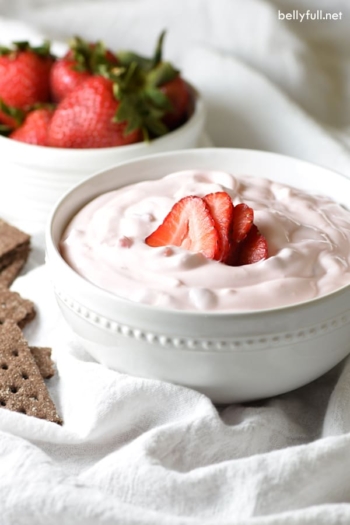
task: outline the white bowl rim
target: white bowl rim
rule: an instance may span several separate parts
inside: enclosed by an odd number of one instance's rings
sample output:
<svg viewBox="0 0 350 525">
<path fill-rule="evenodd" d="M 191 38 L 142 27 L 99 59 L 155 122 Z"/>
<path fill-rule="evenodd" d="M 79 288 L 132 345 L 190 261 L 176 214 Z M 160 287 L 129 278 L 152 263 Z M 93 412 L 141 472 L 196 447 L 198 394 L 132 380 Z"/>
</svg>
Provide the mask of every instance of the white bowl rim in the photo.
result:
<svg viewBox="0 0 350 525">
<path fill-rule="evenodd" d="M 93 155 L 93 156 L 107 154 L 113 151 L 123 152 L 126 151 L 131 152 L 141 150 L 146 148 L 154 143 L 158 145 L 181 134 L 198 123 L 196 122 L 201 119 L 205 111 L 203 99 L 199 91 L 186 81 L 186 83 L 190 85 L 194 93 L 195 99 L 193 112 L 186 122 L 177 128 L 167 133 L 148 142 L 143 141 L 122 146 L 117 146 L 98 148 L 62 148 L 28 144 L 23 142 L 17 141 L 5 136 L 0 135 L 0 143 L 2 141 L 14 143 L 16 147 L 24 148 L 24 151 L 28 152 L 33 152 L 35 147 L 38 154 L 41 151 L 48 155 L 52 154 L 57 155 L 58 152 L 68 158 L 81 154 L 86 156 Z"/>
<path fill-rule="evenodd" d="M 194 318 L 216 317 L 225 318 L 231 317 L 239 319 L 248 318 L 253 315 L 266 316 L 277 312 L 290 313 L 295 310 L 306 309 L 313 305 L 333 299 L 347 291 L 350 291 L 350 283 L 326 294 L 312 299 L 278 307 L 241 311 L 241 312 L 221 310 L 207 310 L 203 311 L 193 310 L 181 310 L 173 308 L 166 308 L 132 301 L 102 288 L 81 276 L 64 260 L 52 238 L 52 228 L 57 211 L 71 193 L 78 191 L 80 187 L 88 184 L 92 180 L 108 172 L 125 165 L 136 164 L 143 162 L 151 162 L 155 158 L 165 158 L 174 156 L 216 152 L 241 152 L 248 155 L 259 155 L 274 158 L 279 158 L 296 162 L 307 167 L 317 168 L 325 172 L 336 174 L 346 180 L 350 180 L 344 174 L 321 165 L 282 154 L 266 151 L 241 148 L 197 148 L 158 153 L 140 157 L 119 163 L 114 166 L 91 175 L 83 181 L 68 190 L 57 202 L 48 219 L 45 233 L 46 247 L 46 255 L 48 259 L 48 252 L 54 256 L 57 262 L 63 266 L 75 279 L 92 292 L 96 291 L 107 299 L 117 301 L 123 304 L 134 307 L 138 310 L 153 311 L 158 314 L 165 313 L 177 316 L 190 316 Z"/>
</svg>

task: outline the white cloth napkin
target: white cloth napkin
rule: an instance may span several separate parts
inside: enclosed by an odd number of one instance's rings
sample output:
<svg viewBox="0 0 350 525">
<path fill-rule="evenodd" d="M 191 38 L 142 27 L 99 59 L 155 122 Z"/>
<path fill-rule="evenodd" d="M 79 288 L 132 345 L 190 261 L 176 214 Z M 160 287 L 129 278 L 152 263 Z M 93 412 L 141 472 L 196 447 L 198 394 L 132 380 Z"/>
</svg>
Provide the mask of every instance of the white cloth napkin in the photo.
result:
<svg viewBox="0 0 350 525">
<path fill-rule="evenodd" d="M 78 343 L 57 309 L 44 266 L 32 269 L 43 261 L 43 235 L 39 230 L 34 237 L 34 250 L 25 275 L 16 281 L 14 288 L 37 304 L 38 318 L 24 331 L 31 345 L 52 345 L 58 374 L 49 382 L 50 391 L 65 422 L 63 427 L 1 409 L 0 414 L 0 525 L 137 524 L 168 525 L 348 525 L 350 521 L 350 363 L 348 359 L 314 383 L 295 391 L 269 400 L 217 408 L 204 396 L 191 390 L 156 381 L 137 379 L 111 371 L 94 362 Z M 168 28 L 165 55 L 178 62 L 184 73 L 202 92 L 209 108 L 207 130 L 217 146 L 261 148 L 292 155 L 332 167 L 350 177 L 350 102 L 349 91 L 350 7 L 347 1 L 330 1 L 204 0 L 136 0 L 62 3 L 57 0 L 0 0 L 0 14 L 13 17 L 0 19 L 0 41 L 47 35 L 62 39 L 74 33 L 94 39 L 102 38 L 113 47 L 133 47 L 148 54 L 160 29 Z M 292 9 L 343 12 L 343 21 L 301 23 L 278 20 L 278 10 L 292 13 Z M 18 19 L 35 25 L 39 30 L 19 24 Z"/>
<path fill-rule="evenodd" d="M 134 378 L 109 370 L 94 361 L 81 347 L 61 316 L 53 296 L 45 267 L 42 266 L 17 279 L 14 289 L 26 297 L 35 299 L 39 316 L 24 331 L 31 345 L 52 345 L 57 374 L 49 382 L 50 392 L 64 421 L 63 427 L 2 409 L 0 420 L 0 496 L 1 524 L 35 523 L 64 524 L 93 523 L 202 524 L 349 523 L 350 506 L 341 504 L 349 499 L 350 469 L 350 422 L 347 405 L 349 399 L 350 363 L 342 364 L 315 382 L 294 392 L 269 400 L 217 408 L 204 396 L 188 389 L 161 382 Z"/>
</svg>

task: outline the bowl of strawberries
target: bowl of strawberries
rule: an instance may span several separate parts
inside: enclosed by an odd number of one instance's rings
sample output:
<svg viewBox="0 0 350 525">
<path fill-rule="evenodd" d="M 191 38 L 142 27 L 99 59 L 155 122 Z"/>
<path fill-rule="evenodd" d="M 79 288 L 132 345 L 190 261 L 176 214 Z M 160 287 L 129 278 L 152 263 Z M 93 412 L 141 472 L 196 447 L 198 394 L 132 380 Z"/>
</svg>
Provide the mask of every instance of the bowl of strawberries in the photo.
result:
<svg viewBox="0 0 350 525">
<path fill-rule="evenodd" d="M 332 368 L 349 353 L 350 321 L 350 180 L 333 171 L 295 159 L 271 153 L 247 150 L 198 148 L 193 150 L 163 153 L 125 162 L 91 177 L 70 190 L 57 204 L 50 218 L 46 232 L 47 265 L 58 303 L 66 320 L 84 347 L 100 363 L 123 373 L 180 384 L 204 393 L 217 403 L 241 402 L 281 394 L 306 384 Z"/>
<path fill-rule="evenodd" d="M 198 91 L 188 83 L 171 63 L 163 60 L 162 46 L 164 37 L 162 32 L 152 57 L 147 58 L 130 51 L 111 52 L 102 42 L 87 42 L 78 37 L 73 38 L 65 55 L 59 58 L 51 53 L 49 41 L 33 48 L 28 42 L 16 42 L 10 48 L 0 47 L 0 147 L 6 189 L 0 198 L 0 203 L 6 215 L 13 214 L 13 202 L 18 203 L 17 208 L 42 224 L 55 201 L 70 187 L 93 173 L 132 158 L 175 149 L 184 149 L 197 146 L 205 121 L 203 102 Z"/>
</svg>

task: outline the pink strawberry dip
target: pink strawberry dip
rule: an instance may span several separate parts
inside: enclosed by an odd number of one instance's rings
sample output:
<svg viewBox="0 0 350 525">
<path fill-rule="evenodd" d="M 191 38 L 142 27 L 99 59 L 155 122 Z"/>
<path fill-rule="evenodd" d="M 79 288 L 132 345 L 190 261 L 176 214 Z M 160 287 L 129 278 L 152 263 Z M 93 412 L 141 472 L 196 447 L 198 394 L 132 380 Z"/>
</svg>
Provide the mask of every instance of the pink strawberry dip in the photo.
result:
<svg viewBox="0 0 350 525">
<path fill-rule="evenodd" d="M 350 283 L 350 212 L 325 196 L 312 196 L 294 188 L 265 179 L 216 171 L 206 172 L 192 170 L 174 173 L 159 180 L 141 182 L 101 195 L 89 203 L 74 216 L 65 231 L 60 244 L 61 254 L 68 264 L 82 276 L 96 285 L 128 300 L 164 308 L 198 311 L 227 311 L 234 312 L 275 308 L 302 302 L 327 294 Z M 150 247 L 144 241 L 161 223 L 176 202 L 187 195 L 203 196 L 218 191 L 227 191 L 235 205 L 243 202 L 254 208 L 254 222 L 268 241 L 269 259 L 238 267 L 229 266 L 177 247 Z"/>
</svg>

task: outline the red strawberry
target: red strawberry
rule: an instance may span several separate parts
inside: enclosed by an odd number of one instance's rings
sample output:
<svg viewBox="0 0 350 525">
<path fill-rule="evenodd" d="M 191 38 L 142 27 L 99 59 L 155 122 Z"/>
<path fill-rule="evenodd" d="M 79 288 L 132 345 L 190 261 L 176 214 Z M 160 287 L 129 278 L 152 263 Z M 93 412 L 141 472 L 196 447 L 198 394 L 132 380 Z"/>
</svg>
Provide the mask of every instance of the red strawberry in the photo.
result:
<svg viewBox="0 0 350 525">
<path fill-rule="evenodd" d="M 204 200 L 207 204 L 214 221 L 219 234 L 221 249 L 217 259 L 218 260 L 225 262 L 229 252 L 230 244 L 230 240 L 232 225 L 234 209 L 230 196 L 225 192 L 217 192 L 209 194 L 204 197 Z"/>
<path fill-rule="evenodd" d="M 259 231 L 255 224 L 253 224 L 249 232 L 244 240 L 240 243 L 238 247 L 235 265 L 238 266 L 255 263 L 265 259 L 268 257 L 268 248 L 266 239 Z"/>
<path fill-rule="evenodd" d="M 243 203 L 240 203 L 234 207 L 232 218 L 232 227 L 230 239 L 230 245 L 228 254 L 224 262 L 229 265 L 235 265 L 237 257 L 237 250 L 240 242 L 246 237 L 250 230 L 253 224 L 254 217 L 254 213 L 252 208 Z"/>
<path fill-rule="evenodd" d="M 48 145 L 53 147 L 76 148 L 96 148 L 118 146 L 134 143 L 142 140 L 142 134 L 138 129 L 126 134 L 127 122 L 115 122 L 115 117 L 119 104 L 113 93 L 113 82 L 101 76 L 92 76 L 71 93 L 58 105 L 50 123 L 48 135 Z"/>
<path fill-rule="evenodd" d="M 125 114 L 130 114 L 131 125 L 142 129 L 144 139 L 148 140 L 164 135 L 173 129 L 184 123 L 189 116 L 192 108 L 192 100 L 190 88 L 170 62 L 162 60 L 162 48 L 165 32 L 163 32 L 159 38 L 152 58 L 148 58 L 129 51 L 120 51 L 117 56 L 119 67 L 110 69 L 103 74 L 116 83 L 116 95 L 120 101 L 120 107 L 117 118 L 125 119 Z"/>
<path fill-rule="evenodd" d="M 47 144 L 47 138 L 49 123 L 52 116 L 52 109 L 40 108 L 35 110 L 34 110 L 28 114 L 23 124 L 17 129 L 11 133 L 9 137 L 15 140 L 31 144 L 46 146 Z"/>
<path fill-rule="evenodd" d="M 87 79 L 91 77 L 91 73 L 86 70 L 79 71 L 74 69 L 76 65 L 75 61 L 66 55 L 66 57 L 57 61 L 52 68 L 51 73 L 51 88 L 53 100 L 58 102 L 64 99 L 66 95 L 75 89 L 76 87 Z"/>
<path fill-rule="evenodd" d="M 253 223 L 254 217 L 254 213 L 252 208 L 243 203 L 234 206 L 233 218 L 232 239 L 236 242 L 241 242 L 245 238 L 249 231 Z"/>
<path fill-rule="evenodd" d="M 218 232 L 208 207 L 204 200 L 196 196 L 189 196 L 183 198 L 175 204 L 160 226 L 149 236 L 145 240 L 146 244 L 152 247 L 166 246 L 169 245 L 178 246 L 195 253 L 201 253 L 206 257 L 212 259 L 217 259 L 220 249 L 220 241 Z"/>
<path fill-rule="evenodd" d="M 188 85 L 180 75 L 178 71 L 168 62 L 164 62 L 162 58 L 163 50 L 162 50 L 165 32 L 162 32 L 157 43 L 153 58 L 153 63 L 154 69 L 150 73 L 149 78 L 159 90 L 166 96 L 167 105 L 162 108 L 166 110 L 161 122 L 170 130 L 175 129 L 186 121 L 189 115 L 191 103 L 190 89 Z"/>
<path fill-rule="evenodd" d="M 30 106 L 36 103 L 49 101 L 50 95 L 49 77 L 53 59 L 49 53 L 49 46 L 46 44 L 39 48 L 31 48 L 27 42 L 14 44 L 14 49 L 0 48 L 0 98 L 6 105 L 21 109 L 26 109 Z M 8 119 L 0 111 L 0 121 L 8 124 Z"/>
<path fill-rule="evenodd" d="M 62 100 L 79 85 L 94 74 L 99 73 L 99 67 L 103 65 L 110 66 L 116 66 L 118 62 L 117 58 L 112 52 L 105 48 L 102 42 L 93 43 L 89 43 L 77 37 L 71 41 L 71 48 L 65 56 L 57 61 L 52 68 L 50 81 L 53 99 L 57 102 Z"/>
<path fill-rule="evenodd" d="M 167 112 L 163 119 L 164 124 L 171 130 L 174 129 L 184 123 L 188 117 L 190 103 L 191 101 L 189 86 L 179 75 L 172 80 L 160 86 L 159 88 L 167 97 L 172 106 L 171 110 Z"/>
</svg>

